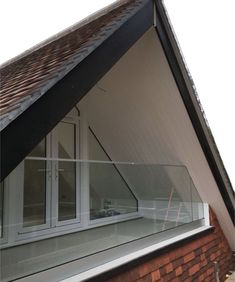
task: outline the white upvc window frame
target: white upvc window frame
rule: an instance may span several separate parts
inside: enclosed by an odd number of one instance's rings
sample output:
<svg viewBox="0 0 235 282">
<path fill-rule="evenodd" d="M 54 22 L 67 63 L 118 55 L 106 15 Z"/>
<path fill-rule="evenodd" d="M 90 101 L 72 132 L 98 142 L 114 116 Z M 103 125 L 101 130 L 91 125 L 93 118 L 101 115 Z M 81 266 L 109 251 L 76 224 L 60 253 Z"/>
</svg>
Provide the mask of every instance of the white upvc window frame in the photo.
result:
<svg viewBox="0 0 235 282">
<path fill-rule="evenodd" d="M 2 212 L 3 212 L 1 220 L 1 224 L 0 241 L 0 245 L 7 243 L 8 233 L 8 227 L 7 229 L 8 223 L 8 218 L 9 214 L 5 212 L 8 208 L 9 193 L 8 186 L 8 180 L 4 180 L 3 183 L 3 208 Z"/>
<path fill-rule="evenodd" d="M 18 200 L 18 208 L 19 212 L 17 214 L 17 234 L 16 236 L 26 237 L 27 238 L 30 233 L 50 228 L 50 219 L 51 215 L 50 208 L 49 204 L 51 200 L 51 181 L 52 175 L 50 163 L 46 162 L 46 183 L 45 204 L 46 202 L 45 209 L 45 223 L 40 225 L 37 225 L 26 227 L 23 226 L 24 196 L 24 160 L 18 167 L 17 171 L 17 175 L 19 186 L 18 188 L 20 191 L 17 198 Z M 47 157 L 50 153 L 50 136 L 47 136 L 45 139 L 46 153 L 45 151 Z M 37 160 L 36 156 L 35 158 L 31 157 L 33 158 L 26 158 L 26 160 L 28 159 L 37 161 Z M 26 235 L 24 236 L 20 236 L 24 234 Z"/>
<path fill-rule="evenodd" d="M 52 186 L 56 188 L 52 192 L 51 203 L 52 201 L 52 228 L 74 224 L 77 224 L 81 222 L 81 201 L 80 197 L 81 189 L 81 182 L 80 163 L 76 162 L 76 216 L 74 219 L 59 221 L 58 209 L 59 205 L 58 199 L 59 187 L 59 167 L 58 144 L 58 136 L 56 128 L 52 132 L 51 146 L 52 150 L 52 159 L 55 159 L 55 161 L 51 161 L 53 168 L 54 166 L 53 173 Z M 66 116 L 61 122 L 67 123 L 75 125 L 75 147 L 76 159 L 79 159 L 80 155 L 80 148 L 79 144 L 80 142 L 80 132 L 79 117 L 70 117 Z"/>
<path fill-rule="evenodd" d="M 58 147 L 58 141 L 56 129 L 55 127 L 48 135 L 46 138 L 46 156 L 45 161 L 47 162 L 46 169 L 46 221 L 44 224 L 27 227 L 23 227 L 23 206 L 24 184 L 24 160 L 17 168 L 17 181 L 20 187 L 18 193 L 15 195 L 12 194 L 11 196 L 18 207 L 19 212 L 15 215 L 17 216 L 15 226 L 16 228 L 15 241 L 27 241 L 27 242 L 36 240 L 40 237 L 45 238 L 49 235 L 53 234 L 58 235 L 67 234 L 71 229 L 71 225 L 75 229 L 81 227 L 81 201 L 80 196 L 81 192 L 80 185 L 81 176 L 79 163 L 76 164 L 76 218 L 71 220 L 59 221 L 58 218 L 58 188 L 59 190 L 58 181 L 58 164 Z M 79 158 L 80 154 L 80 148 L 79 144 L 80 136 L 80 130 L 79 126 L 80 118 L 74 115 L 66 116 L 61 122 L 69 123 L 75 125 L 76 154 L 76 158 Z M 25 159 L 35 160 L 36 161 L 42 159 L 35 157 L 29 157 Z"/>
<path fill-rule="evenodd" d="M 56 204 L 58 197 L 58 184 L 55 179 L 55 169 L 51 165 L 52 162 L 60 161 L 56 147 L 57 138 L 56 133 L 56 127 L 46 136 L 46 151 L 47 169 L 46 181 L 47 185 L 46 194 L 46 223 L 41 225 L 27 227 L 23 227 L 23 189 L 24 167 L 24 161 L 17 167 L 6 181 L 7 183 L 9 194 L 4 200 L 7 205 L 4 209 L 5 225 L 4 238 L 0 238 L 0 249 L 48 238 L 54 237 L 84 230 L 141 217 L 140 211 L 97 219 L 90 219 L 89 171 L 89 161 L 77 161 L 76 172 L 76 219 L 67 220 L 63 222 L 58 221 L 58 200 Z M 89 160 L 89 147 L 88 143 L 89 125 L 85 110 L 80 111 L 80 117 L 77 113 L 75 107 L 68 115 L 61 120 L 61 122 L 74 123 L 76 126 L 76 159 L 81 160 Z M 26 159 L 41 159 L 43 158 L 28 157 Z M 57 188 L 53 193 L 53 186 Z"/>
</svg>

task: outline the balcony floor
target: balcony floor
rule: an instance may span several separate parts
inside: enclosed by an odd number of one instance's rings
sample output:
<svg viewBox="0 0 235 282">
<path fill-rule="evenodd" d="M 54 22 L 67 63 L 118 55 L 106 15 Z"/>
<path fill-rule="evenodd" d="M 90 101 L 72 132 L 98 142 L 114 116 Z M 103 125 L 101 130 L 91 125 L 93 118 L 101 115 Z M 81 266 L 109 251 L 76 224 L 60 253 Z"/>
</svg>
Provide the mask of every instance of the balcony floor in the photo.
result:
<svg viewBox="0 0 235 282">
<path fill-rule="evenodd" d="M 175 222 L 166 222 L 143 218 L 137 218 L 139 219 L 130 220 L 78 232 L 56 237 L 34 242 L 9 248 L 1 250 L 1 277 L 2 281 L 8 281 L 14 278 L 24 276 L 62 264 L 80 258 L 87 256 L 94 253 L 120 245 L 161 231 L 175 227 Z"/>
</svg>

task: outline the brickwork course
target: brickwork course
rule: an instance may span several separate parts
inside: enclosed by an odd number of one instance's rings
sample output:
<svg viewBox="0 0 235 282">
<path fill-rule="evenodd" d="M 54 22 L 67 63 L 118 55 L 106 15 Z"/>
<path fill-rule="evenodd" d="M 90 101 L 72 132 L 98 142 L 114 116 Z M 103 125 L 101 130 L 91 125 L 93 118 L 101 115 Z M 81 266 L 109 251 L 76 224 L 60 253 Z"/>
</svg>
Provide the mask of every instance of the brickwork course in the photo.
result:
<svg viewBox="0 0 235 282">
<path fill-rule="evenodd" d="M 210 282 L 215 281 L 215 271 L 214 262 L 217 261 L 219 266 L 219 271 L 220 281 L 226 281 L 226 275 L 229 271 L 234 270 L 234 258 L 231 249 L 223 232 L 219 224 L 215 214 L 210 208 L 210 220 L 211 224 L 214 228 L 212 232 L 186 243 L 182 243 L 182 246 L 176 248 L 172 247 L 172 250 L 147 261 L 128 270 L 105 281 L 108 282 L 127 282 L 131 281 L 146 282 L 160 281 L 163 282 L 184 282 L 197 281 Z"/>
</svg>

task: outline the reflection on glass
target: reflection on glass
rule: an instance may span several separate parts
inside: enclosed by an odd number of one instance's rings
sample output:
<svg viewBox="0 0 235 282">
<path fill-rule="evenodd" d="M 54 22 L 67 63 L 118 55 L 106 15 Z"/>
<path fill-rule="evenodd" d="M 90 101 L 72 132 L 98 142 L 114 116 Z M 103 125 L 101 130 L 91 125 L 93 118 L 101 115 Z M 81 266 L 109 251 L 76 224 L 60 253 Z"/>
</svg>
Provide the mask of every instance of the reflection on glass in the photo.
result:
<svg viewBox="0 0 235 282">
<path fill-rule="evenodd" d="M 144 217 L 155 221 L 162 225 L 162 230 L 164 230 L 187 223 L 192 221 L 192 205 L 191 207 L 190 178 L 188 172 L 184 167 L 139 164 L 137 165 L 121 165 L 123 174 L 128 183 L 131 183 L 131 187 L 133 187 L 136 194 L 141 202 L 139 209 Z"/>
<path fill-rule="evenodd" d="M 96 219 L 114 216 L 124 214 L 135 212 L 137 211 L 137 201 L 130 189 L 127 185 L 122 177 L 118 173 L 116 168 L 111 164 L 99 164 L 101 163 L 94 164 L 89 164 L 90 184 L 90 219 Z"/>
<path fill-rule="evenodd" d="M 191 191 L 192 211 L 192 220 L 194 221 L 199 219 L 203 217 L 204 209 L 203 203 L 194 184 L 191 179 Z"/>
<path fill-rule="evenodd" d="M 26 159 L 24 162 L 24 190 L 23 221 L 23 226 L 26 227 L 44 224 L 46 217 L 46 161 L 35 161 Z M 46 157 L 46 143 L 45 139 L 39 143 L 30 154 L 29 156 L 34 157 Z"/>
<path fill-rule="evenodd" d="M 4 191 L 3 182 L 1 182 L 0 185 L 0 239 L 3 235 L 3 207 L 4 195 Z"/>
<path fill-rule="evenodd" d="M 137 200 L 134 195 L 127 183 L 116 166 L 112 164 L 96 163 L 92 163 L 89 165 L 90 201 L 90 219 L 96 219 L 108 217 L 135 212 L 138 210 L 138 205 Z M 97 160 L 106 160 L 110 161 L 106 153 L 99 142 L 94 134 L 90 129 L 89 134 L 89 155 L 90 159 Z"/>
<path fill-rule="evenodd" d="M 88 168 L 87 177 L 90 171 L 91 215 L 95 228 L 92 228 L 92 223 L 87 230 L 87 225 L 80 225 L 85 229 L 81 231 L 75 231 L 71 223 L 63 236 L 58 236 L 56 228 L 44 228 L 43 232 L 51 238 L 31 242 L 31 234 L 37 234 L 37 232 L 27 232 L 23 235 L 29 234 L 27 244 L 12 246 L 2 249 L 0 267 L 3 281 L 12 281 L 20 277 L 37 272 L 78 259 L 146 237 L 152 240 L 153 244 L 202 226 L 202 222 L 195 220 L 204 218 L 201 200 L 193 184 L 187 169 L 183 166 L 173 166 L 145 164 L 114 164 L 110 162 L 80 162 L 84 169 Z M 68 172 L 62 176 L 71 184 L 64 187 L 70 189 L 75 182 Z M 66 207 L 61 215 L 71 215 L 74 209 L 68 209 L 61 199 L 60 208 Z M 60 168 L 72 169 L 66 167 L 67 163 L 77 163 L 71 160 L 61 162 Z M 34 160 L 36 164 L 32 167 L 42 167 L 43 162 L 39 160 Z M 52 166 L 58 165 L 60 161 L 46 161 Z M 135 212 L 125 222 L 124 215 L 131 212 Z M 111 258 L 105 255 L 101 258 L 106 262 Z M 93 266 L 84 264 L 85 271 Z M 73 205 L 73 201 L 69 197 L 67 202 Z M 105 219 L 110 219 L 109 224 L 104 224 Z M 86 208 L 82 209 L 83 205 L 80 211 L 86 213 Z M 88 192 L 85 185 L 82 190 Z M 150 236 L 158 233 L 162 236 L 158 236 Z M 17 237 L 14 243 L 20 243 Z M 69 152 L 71 158 L 74 151 Z M 113 215 L 122 215 L 114 218 Z M 37 191 L 37 197 L 41 197 Z M 131 194 L 133 190 L 135 197 Z M 136 198 L 138 199 L 138 210 Z"/>
<path fill-rule="evenodd" d="M 76 162 L 67 162 L 59 161 L 59 191 L 58 202 L 59 200 L 58 207 L 58 220 L 60 221 L 72 219 L 76 218 Z M 58 129 L 58 150 L 59 158 L 68 159 L 72 159 L 76 158 L 76 151 L 75 147 L 76 143 L 76 130 L 75 125 L 70 123 L 60 122 L 57 127 Z"/>
</svg>

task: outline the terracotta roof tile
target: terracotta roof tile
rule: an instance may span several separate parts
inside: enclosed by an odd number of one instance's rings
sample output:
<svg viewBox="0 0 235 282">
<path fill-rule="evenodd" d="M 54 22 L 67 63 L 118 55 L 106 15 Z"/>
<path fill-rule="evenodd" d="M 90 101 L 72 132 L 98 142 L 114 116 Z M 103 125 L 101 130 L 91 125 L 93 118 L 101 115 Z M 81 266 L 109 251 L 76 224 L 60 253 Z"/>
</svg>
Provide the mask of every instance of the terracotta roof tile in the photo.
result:
<svg viewBox="0 0 235 282">
<path fill-rule="evenodd" d="M 1 118 L 1 130 L 6 127 L 9 123 L 19 115 L 58 81 L 68 73 L 98 46 L 110 35 L 125 21 L 141 7 L 145 1 L 143 0 L 130 0 L 125 2 L 120 7 L 114 7 L 112 10 L 88 23 L 76 28 L 51 42 L 15 61 L 1 68 L 0 110 Z"/>
</svg>

